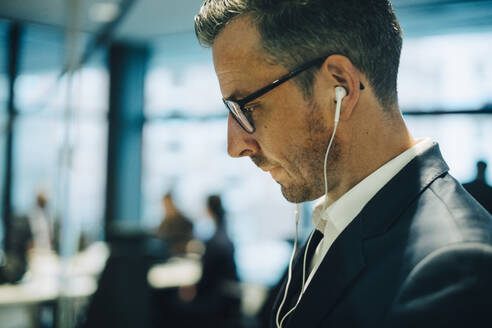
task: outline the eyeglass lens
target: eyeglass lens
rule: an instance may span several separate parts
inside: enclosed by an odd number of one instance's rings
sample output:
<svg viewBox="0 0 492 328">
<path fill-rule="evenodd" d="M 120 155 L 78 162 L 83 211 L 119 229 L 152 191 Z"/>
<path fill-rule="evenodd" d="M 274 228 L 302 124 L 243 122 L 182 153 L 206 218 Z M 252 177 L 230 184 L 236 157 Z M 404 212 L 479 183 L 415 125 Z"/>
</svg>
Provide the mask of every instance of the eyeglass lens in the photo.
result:
<svg viewBox="0 0 492 328">
<path fill-rule="evenodd" d="M 224 100 L 224 103 L 238 123 L 248 132 L 251 133 L 255 130 L 254 129 L 251 123 L 248 119 L 244 112 L 243 112 L 238 104 L 232 101 L 226 100 Z"/>
</svg>

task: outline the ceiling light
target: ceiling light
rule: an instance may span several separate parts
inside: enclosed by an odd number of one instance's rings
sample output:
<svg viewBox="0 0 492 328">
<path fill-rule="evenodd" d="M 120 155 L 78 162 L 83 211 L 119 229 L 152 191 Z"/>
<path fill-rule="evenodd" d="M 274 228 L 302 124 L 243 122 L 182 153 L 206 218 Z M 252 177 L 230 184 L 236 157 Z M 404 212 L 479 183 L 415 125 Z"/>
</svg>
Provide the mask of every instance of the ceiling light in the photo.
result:
<svg viewBox="0 0 492 328">
<path fill-rule="evenodd" d="M 117 16 L 120 10 L 118 4 L 110 2 L 99 2 L 101 3 L 96 3 L 91 6 L 89 10 L 89 15 L 90 19 L 96 22 L 101 23 L 106 23 L 114 20 Z"/>
</svg>

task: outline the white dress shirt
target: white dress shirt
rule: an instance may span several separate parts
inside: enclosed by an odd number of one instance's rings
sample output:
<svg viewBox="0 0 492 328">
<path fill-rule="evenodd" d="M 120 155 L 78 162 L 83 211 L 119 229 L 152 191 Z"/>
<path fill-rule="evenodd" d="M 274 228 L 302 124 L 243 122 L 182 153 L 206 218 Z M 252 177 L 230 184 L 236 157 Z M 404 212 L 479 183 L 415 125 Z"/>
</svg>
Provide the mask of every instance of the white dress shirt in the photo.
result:
<svg viewBox="0 0 492 328">
<path fill-rule="evenodd" d="M 418 143 L 385 164 L 375 171 L 352 188 L 341 197 L 324 210 L 324 197 L 320 199 L 313 209 L 312 220 L 314 227 L 318 230 L 323 233 L 323 237 L 319 243 L 313 255 L 309 268 L 310 273 L 304 287 L 306 289 L 316 272 L 325 255 L 335 240 L 360 212 L 369 201 L 381 189 L 402 169 L 414 158 L 433 146 L 433 142 L 428 138 L 418 140 Z"/>
</svg>

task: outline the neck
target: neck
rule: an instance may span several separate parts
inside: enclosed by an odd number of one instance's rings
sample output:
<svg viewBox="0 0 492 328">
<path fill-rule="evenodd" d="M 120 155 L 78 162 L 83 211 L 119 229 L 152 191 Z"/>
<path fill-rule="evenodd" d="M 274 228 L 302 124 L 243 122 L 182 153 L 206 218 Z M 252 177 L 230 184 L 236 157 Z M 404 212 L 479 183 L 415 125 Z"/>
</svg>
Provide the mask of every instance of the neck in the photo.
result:
<svg viewBox="0 0 492 328">
<path fill-rule="evenodd" d="M 342 155 L 342 166 L 340 169 L 340 177 L 337 185 L 332 188 L 328 193 L 330 202 L 334 202 L 342 196 L 353 187 L 386 163 L 399 155 L 417 143 L 410 134 L 404 122 L 400 112 L 397 109 L 390 112 L 385 112 L 378 108 L 374 110 L 367 110 L 364 115 L 356 116 L 351 120 L 350 124 L 346 124 L 346 128 L 341 131 L 342 148 L 344 152 Z"/>
</svg>

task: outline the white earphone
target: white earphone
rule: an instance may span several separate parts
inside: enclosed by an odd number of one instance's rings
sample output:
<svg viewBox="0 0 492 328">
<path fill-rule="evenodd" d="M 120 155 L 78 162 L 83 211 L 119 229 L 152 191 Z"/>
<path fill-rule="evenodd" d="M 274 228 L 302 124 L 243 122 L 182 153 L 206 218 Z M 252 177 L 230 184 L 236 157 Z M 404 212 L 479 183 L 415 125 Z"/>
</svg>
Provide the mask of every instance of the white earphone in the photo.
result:
<svg viewBox="0 0 492 328">
<path fill-rule="evenodd" d="M 325 193 L 325 201 L 324 208 L 326 208 L 328 200 L 328 195 L 327 172 L 327 163 L 328 155 L 332 145 L 339 121 L 341 108 L 341 104 L 343 99 L 347 94 L 347 92 L 345 88 L 341 86 L 335 86 L 335 92 L 336 106 L 334 120 L 334 126 L 332 134 L 325 154 L 324 163 L 324 171 Z"/>
<path fill-rule="evenodd" d="M 347 95 L 347 92 L 345 88 L 341 86 L 336 86 L 338 87 L 335 87 L 336 108 L 335 115 L 335 124 L 337 124 L 339 120 L 341 104 L 341 100 Z"/>
<path fill-rule="evenodd" d="M 298 232 L 298 225 L 300 214 L 300 204 L 296 204 L 296 217 L 295 221 L 296 225 L 296 232 L 293 250 L 290 259 L 288 271 L 288 276 L 283 298 L 276 314 L 276 322 L 277 328 L 282 328 L 282 325 L 287 316 L 295 310 L 304 292 L 305 280 L 306 256 L 313 233 L 311 233 L 306 246 L 303 258 L 303 274 L 301 291 L 298 299 L 295 305 L 280 319 L 280 313 L 286 299 L 292 276 L 292 266 L 293 260 L 297 246 Z M 334 139 L 339 120 L 342 100 L 348 94 L 345 88 L 341 86 L 335 86 L 335 95 L 336 105 L 333 131 L 325 154 L 324 163 L 324 171 L 325 193 L 325 202 L 324 207 L 326 208 L 328 197 L 327 172 L 327 162 L 328 154 Z"/>
</svg>

